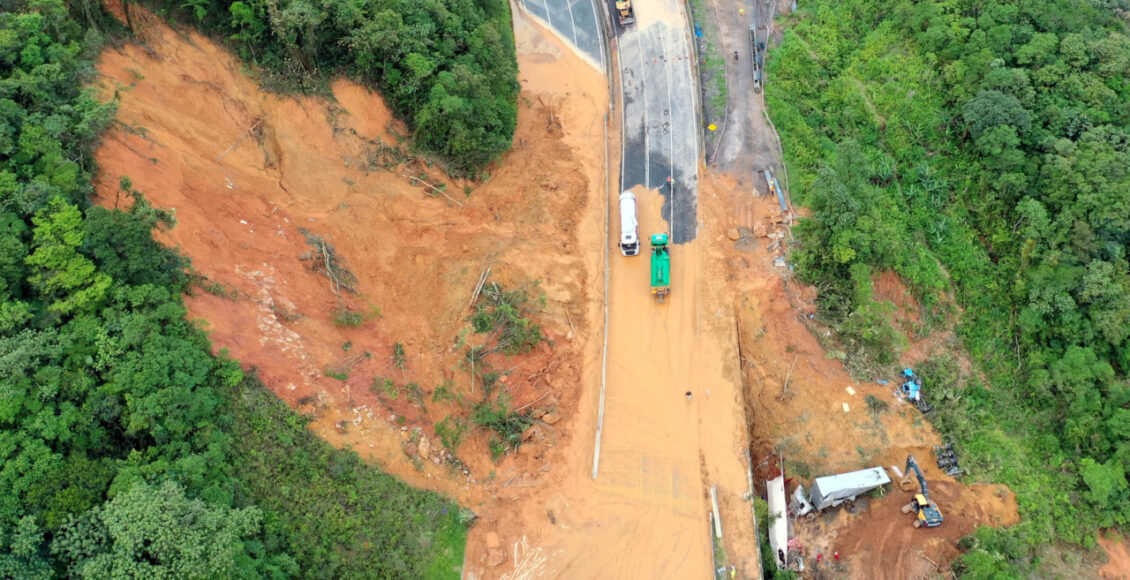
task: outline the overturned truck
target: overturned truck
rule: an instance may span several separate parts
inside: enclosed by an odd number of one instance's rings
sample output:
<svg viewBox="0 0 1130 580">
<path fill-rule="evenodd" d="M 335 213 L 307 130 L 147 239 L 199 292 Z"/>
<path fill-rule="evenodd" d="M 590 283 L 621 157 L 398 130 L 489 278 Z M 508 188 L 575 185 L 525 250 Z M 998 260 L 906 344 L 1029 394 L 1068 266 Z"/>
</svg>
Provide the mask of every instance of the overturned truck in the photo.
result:
<svg viewBox="0 0 1130 580">
<path fill-rule="evenodd" d="M 837 475 L 816 478 L 813 482 L 811 492 L 806 500 L 803 486 L 799 486 L 793 495 L 791 506 L 795 515 L 815 517 L 816 513 L 830 507 L 834 507 L 846 502 L 853 502 L 858 496 L 890 483 L 890 478 L 881 466 Z"/>
</svg>

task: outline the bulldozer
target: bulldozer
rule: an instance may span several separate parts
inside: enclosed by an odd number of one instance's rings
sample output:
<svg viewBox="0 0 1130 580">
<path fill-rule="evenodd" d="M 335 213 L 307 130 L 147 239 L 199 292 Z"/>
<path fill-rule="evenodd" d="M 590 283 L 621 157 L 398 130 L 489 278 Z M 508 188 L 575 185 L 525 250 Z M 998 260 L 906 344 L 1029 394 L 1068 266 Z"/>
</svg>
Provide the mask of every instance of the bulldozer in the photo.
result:
<svg viewBox="0 0 1130 580">
<path fill-rule="evenodd" d="M 943 516 L 937 504 L 930 499 L 926 480 L 916 460 L 913 455 L 908 455 L 904 476 L 900 483 L 900 487 L 905 491 L 913 491 L 913 484 L 911 480 L 912 471 L 916 477 L 919 485 L 919 493 L 916 493 L 908 504 L 903 506 L 901 510 L 904 514 L 915 512 L 916 517 L 913 523 L 914 528 L 941 526 L 943 520 Z"/>
<path fill-rule="evenodd" d="M 617 0 L 615 3 L 620 25 L 625 28 L 635 23 L 634 11 L 631 0 Z"/>
</svg>

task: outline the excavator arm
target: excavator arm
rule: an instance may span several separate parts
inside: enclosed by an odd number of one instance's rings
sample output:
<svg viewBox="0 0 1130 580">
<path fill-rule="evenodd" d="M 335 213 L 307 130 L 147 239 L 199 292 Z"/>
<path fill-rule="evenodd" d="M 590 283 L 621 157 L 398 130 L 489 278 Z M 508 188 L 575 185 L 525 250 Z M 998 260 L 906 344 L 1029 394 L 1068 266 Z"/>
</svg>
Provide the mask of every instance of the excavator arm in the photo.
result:
<svg viewBox="0 0 1130 580">
<path fill-rule="evenodd" d="M 900 485 L 903 489 L 908 491 L 912 471 L 918 481 L 920 493 L 915 496 L 909 505 L 905 506 L 902 511 L 905 513 L 916 512 L 915 527 L 935 527 L 942 524 L 943 517 L 936 503 L 930 500 L 927 483 L 924 475 L 916 460 L 911 454 L 907 457 L 905 473 Z"/>
<path fill-rule="evenodd" d="M 908 480 L 912 470 L 917 478 L 921 493 L 928 502 L 929 496 L 927 482 L 916 460 L 912 455 L 908 455 L 905 471 L 904 481 Z"/>
</svg>

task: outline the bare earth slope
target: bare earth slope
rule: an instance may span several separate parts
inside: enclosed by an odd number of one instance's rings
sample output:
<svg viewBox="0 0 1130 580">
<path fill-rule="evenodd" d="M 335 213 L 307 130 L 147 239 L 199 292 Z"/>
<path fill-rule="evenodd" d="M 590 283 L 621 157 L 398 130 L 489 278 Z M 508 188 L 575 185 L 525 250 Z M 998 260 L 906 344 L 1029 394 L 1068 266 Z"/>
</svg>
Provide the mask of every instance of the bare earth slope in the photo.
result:
<svg viewBox="0 0 1130 580">
<path fill-rule="evenodd" d="M 453 402 L 431 401 L 433 389 L 450 379 L 450 390 L 476 402 L 482 389 L 472 393 L 458 342 L 482 340 L 466 334 L 469 298 L 484 267 L 491 265 L 491 279 L 512 287 L 539 281 L 532 293 L 546 296 L 535 317 L 550 341 L 524 357 L 489 359 L 501 370 L 514 367 L 506 380 L 515 408 L 532 403 L 568 418 L 577 406 L 583 351 L 593 335 L 588 314 L 594 302 L 595 253 L 579 251 L 580 240 L 602 239 L 602 188 L 601 151 L 573 147 L 569 141 L 601 142 L 605 84 L 586 64 L 566 63 L 588 74 L 548 75 L 554 55 L 540 65 L 543 77 L 555 77 L 549 86 L 523 92 L 516 146 L 488 181 L 466 196 L 463 183 L 449 183 L 444 197 L 405 175 L 442 185 L 441 173 L 418 160 L 387 169 L 380 167 L 398 141 L 389 130 L 403 133 L 377 95 L 349 82 L 333 83 L 333 99 L 281 97 L 263 92 L 228 53 L 193 31 L 172 31 L 153 16 L 137 16 L 145 43 L 105 52 L 99 63 L 103 93 L 119 102 L 119 115 L 96 155 L 101 169 L 97 203 L 126 206 L 118 187 L 123 175 L 156 206 L 175 210 L 178 226 L 159 237 L 192 258 L 194 269 L 221 289 L 213 293 L 198 289 L 187 301 L 191 315 L 207 328 L 216 349 L 228 349 L 289 404 L 317 418 L 311 428 L 337 445 L 349 445 L 409 482 L 453 494 L 462 504 L 488 513 L 490 497 L 503 482 L 491 479 L 491 472 L 546 478 L 553 445 L 569 439 L 567 428 L 531 440 L 520 455 L 492 465 L 482 430 L 467 437 L 460 451 L 470 473 L 443 464 L 432 424 L 452 414 L 467 414 Z M 326 240 L 357 278 L 356 293 L 334 292 L 328 279 L 313 271 L 312 247 L 302 229 Z M 389 377 L 398 385 L 419 384 L 423 405 L 412 401 L 408 391 L 394 398 L 372 387 L 373 377 Z M 344 305 L 369 317 L 358 329 L 334 324 L 335 314 Z M 393 364 L 393 348 L 399 342 L 406 353 L 402 369 Z"/>
</svg>

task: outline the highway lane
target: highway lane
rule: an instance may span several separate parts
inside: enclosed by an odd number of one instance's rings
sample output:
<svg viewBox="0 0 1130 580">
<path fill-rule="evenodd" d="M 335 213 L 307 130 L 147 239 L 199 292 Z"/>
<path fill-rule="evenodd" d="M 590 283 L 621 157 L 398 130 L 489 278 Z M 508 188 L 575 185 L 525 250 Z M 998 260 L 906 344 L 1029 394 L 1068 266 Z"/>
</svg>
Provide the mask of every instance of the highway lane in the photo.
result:
<svg viewBox="0 0 1130 580">
<path fill-rule="evenodd" d="M 674 0 L 661 0 L 636 8 L 637 24 L 621 30 L 616 44 L 623 103 L 623 145 L 620 189 L 625 190 L 641 184 L 650 189 L 657 189 L 664 197 L 663 216 L 669 227 L 673 243 L 681 244 L 693 241 L 697 234 L 698 120 L 692 68 L 693 53 L 681 11 L 683 6 Z"/>
<path fill-rule="evenodd" d="M 604 33 L 599 20 L 604 17 L 596 12 L 605 8 L 599 0 L 522 0 L 522 4 L 531 15 L 541 21 L 573 47 L 583 58 L 603 72 L 606 64 Z"/>
<path fill-rule="evenodd" d="M 621 192 L 638 185 L 661 191 L 664 199 L 663 214 L 673 243 L 682 244 L 695 240 L 697 233 L 698 132 L 697 95 L 692 66 L 693 52 L 683 14 L 684 6 L 676 0 L 656 0 L 636 5 L 636 23 L 626 28 L 620 26 L 615 17 L 614 0 L 521 0 L 528 13 L 540 20 L 576 49 L 580 55 L 603 71 L 606 59 L 602 19 L 609 17 L 617 37 L 614 50 L 618 51 L 619 67 L 614 73 L 620 79 L 623 111 L 623 147 L 621 163 Z M 597 10 L 606 10 L 609 16 L 599 14 Z"/>
</svg>

